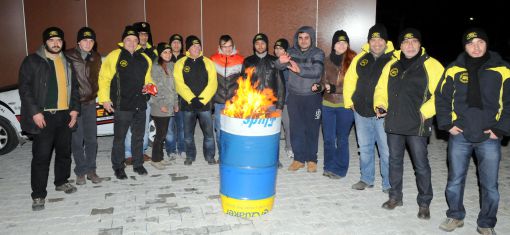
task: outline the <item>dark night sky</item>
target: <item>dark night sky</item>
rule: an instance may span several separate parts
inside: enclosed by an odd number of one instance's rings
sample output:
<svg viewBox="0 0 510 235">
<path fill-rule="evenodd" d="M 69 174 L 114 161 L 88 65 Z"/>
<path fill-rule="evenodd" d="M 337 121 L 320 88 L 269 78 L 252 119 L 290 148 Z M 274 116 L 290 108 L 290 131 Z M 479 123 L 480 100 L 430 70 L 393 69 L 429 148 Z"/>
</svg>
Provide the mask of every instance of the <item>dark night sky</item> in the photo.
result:
<svg viewBox="0 0 510 235">
<path fill-rule="evenodd" d="M 385 24 L 388 30 L 390 40 L 396 43 L 399 32 L 408 27 L 413 27 L 419 29 L 422 35 L 422 46 L 426 48 L 428 54 L 442 62 L 445 66 L 456 58 L 463 49 L 461 42 L 463 32 L 470 27 L 475 26 L 483 28 L 487 32 L 489 39 L 489 49 L 497 52 L 501 54 L 505 60 L 510 61 L 510 22 L 508 19 L 509 13 L 504 11 L 503 1 L 494 1 L 490 0 L 480 1 L 467 0 L 463 1 L 455 0 L 450 1 L 448 0 L 405 1 L 401 0 L 377 0 L 377 10 L 376 21 Z M 399 44 L 394 46 L 399 49 Z M 469 20 L 472 16 L 473 20 Z"/>
</svg>

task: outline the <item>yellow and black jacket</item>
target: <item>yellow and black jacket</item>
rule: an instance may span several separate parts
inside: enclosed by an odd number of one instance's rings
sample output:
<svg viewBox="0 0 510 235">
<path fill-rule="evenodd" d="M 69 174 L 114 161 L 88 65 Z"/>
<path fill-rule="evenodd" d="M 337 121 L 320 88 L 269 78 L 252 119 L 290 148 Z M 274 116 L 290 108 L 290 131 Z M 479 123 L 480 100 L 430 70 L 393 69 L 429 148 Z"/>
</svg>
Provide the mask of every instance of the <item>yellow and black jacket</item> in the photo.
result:
<svg viewBox="0 0 510 235">
<path fill-rule="evenodd" d="M 186 52 L 186 56 L 177 61 L 174 66 L 174 74 L 176 90 L 180 97 L 180 108 L 185 111 L 209 111 L 212 107 L 210 102 L 217 90 L 217 75 L 214 63 L 209 59 L 200 54 L 200 56 L 196 59 L 191 59 L 189 52 Z M 200 110 L 194 109 L 191 105 L 191 100 L 197 96 L 204 105 Z"/>
<path fill-rule="evenodd" d="M 372 117 L 376 115 L 373 109 L 373 97 L 374 91 L 383 68 L 391 59 L 394 48 L 391 41 L 387 41 L 386 45 L 386 49 L 383 55 L 376 59 L 369 50 L 369 44 L 367 43 L 362 47 L 362 51 L 354 58 L 349 67 L 344 78 L 343 92 L 344 106 L 348 109 L 354 107 L 357 113 L 364 117 Z"/>
<path fill-rule="evenodd" d="M 120 48 L 116 49 L 108 54 L 102 64 L 99 75 L 99 88 L 98 95 L 99 103 L 109 102 L 113 102 L 115 108 L 122 111 L 145 110 L 148 96 L 141 93 L 144 85 L 149 83 L 153 83 L 150 74 L 152 63 L 151 59 L 144 53 L 140 51 L 140 45 L 132 55 L 127 50 L 123 48 L 123 43 L 118 43 Z"/>
<path fill-rule="evenodd" d="M 499 137 L 510 135 L 510 66 L 495 52 L 487 51 L 490 56 L 489 60 L 479 69 L 478 73 L 483 109 L 468 106 L 467 99 L 468 84 L 469 78 L 467 70 L 465 67 L 465 52 L 461 53 L 456 60 L 448 66 L 436 90 L 436 102 L 437 121 L 439 129 L 448 130 L 455 126 L 463 130 L 462 133 L 466 139 L 472 142 L 481 142 L 489 139 L 489 134 L 484 133 L 485 130 L 491 130 Z"/>
<path fill-rule="evenodd" d="M 432 129 L 432 118 L 435 114 L 435 100 L 434 93 L 438 83 L 444 71 L 444 67 L 435 59 L 431 57 L 426 53 L 423 47 L 419 56 L 407 69 L 404 69 L 401 63 L 401 57 L 402 55 L 400 50 L 394 52 L 392 60 L 384 66 L 381 76 L 375 89 L 374 97 L 374 110 L 378 107 L 383 107 L 387 112 L 385 119 L 385 132 L 394 134 L 420 136 L 430 136 Z M 423 115 L 425 120 L 421 120 Z"/>
</svg>

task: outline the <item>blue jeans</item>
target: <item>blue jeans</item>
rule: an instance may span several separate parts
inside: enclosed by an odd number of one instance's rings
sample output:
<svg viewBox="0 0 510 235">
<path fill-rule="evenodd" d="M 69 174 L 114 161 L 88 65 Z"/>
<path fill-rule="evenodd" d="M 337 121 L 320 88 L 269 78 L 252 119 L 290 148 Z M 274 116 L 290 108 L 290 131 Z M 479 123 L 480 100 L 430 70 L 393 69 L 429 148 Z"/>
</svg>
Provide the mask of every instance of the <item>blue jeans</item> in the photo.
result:
<svg viewBox="0 0 510 235">
<path fill-rule="evenodd" d="M 185 152 L 184 131 L 184 122 L 183 111 L 175 112 L 175 116 L 171 117 L 170 118 L 167 133 L 165 140 L 165 146 L 167 154 L 172 153 L 180 153 Z"/>
<path fill-rule="evenodd" d="M 410 136 L 387 133 L 389 152 L 390 153 L 389 174 L 391 188 L 389 192 L 389 198 L 394 199 L 398 201 L 402 201 L 403 195 L 403 174 L 404 166 L 403 161 L 406 148 L 406 143 L 409 148 L 409 154 L 414 167 L 417 189 L 418 187 L 417 204 L 421 207 L 429 207 L 431 201 L 433 197 L 433 191 L 431 181 L 431 170 L 428 159 L 428 154 L 427 145 L 428 137 L 422 136 Z"/>
<path fill-rule="evenodd" d="M 206 160 L 214 159 L 215 152 L 215 148 L 212 116 L 211 111 L 184 111 L 184 138 L 186 145 L 186 158 L 194 161 L 196 158 L 196 148 L 194 140 L 194 136 L 196 123 L 198 117 L 200 127 L 201 127 L 203 134 L 203 150 L 204 156 Z"/>
<path fill-rule="evenodd" d="M 478 215 L 477 223 L 479 227 L 490 228 L 494 228 L 497 221 L 496 216 L 499 204 L 500 195 L 498 189 L 498 175 L 501 156 L 501 144 L 499 139 L 489 139 L 479 143 L 473 143 L 465 139 L 462 133 L 455 135 L 450 135 L 448 146 L 448 161 L 449 165 L 448 180 L 445 192 L 449 208 L 446 213 L 448 217 L 463 220 L 466 214 L 463 201 L 466 177 L 472 152 L 475 152 L 476 156 L 478 175 L 478 179 L 480 190 L 480 197 L 481 209 Z"/>
<path fill-rule="evenodd" d="M 218 150 L 219 156 L 221 156 L 221 146 L 220 142 L 221 124 L 221 111 L 225 108 L 225 104 L 215 103 L 214 106 L 215 111 L 214 112 L 214 119 L 215 117 L 214 123 L 214 127 L 216 139 L 216 142 Z"/>
<path fill-rule="evenodd" d="M 384 119 L 379 119 L 375 117 L 364 117 L 355 112 L 354 113 L 355 123 L 357 138 L 360 149 L 360 165 L 361 175 L 360 180 L 369 185 L 373 185 L 375 178 L 375 145 L 377 144 L 380 160 L 380 170 L 382 177 L 382 186 L 383 190 L 390 188 L 389 177 L 389 153 L 386 134 L 384 128 Z"/>
<path fill-rule="evenodd" d="M 149 144 L 148 137 L 149 133 L 150 113 L 150 105 L 147 105 L 146 113 L 145 126 L 145 130 L 143 138 L 143 152 L 144 154 L 147 149 Z M 131 145 L 131 141 L 132 133 L 131 128 L 129 128 L 127 133 L 126 134 L 124 145 L 125 145 L 125 157 L 126 159 L 130 157 L 132 157 Z"/>
<path fill-rule="evenodd" d="M 349 166 L 349 135 L 354 119 L 352 110 L 341 107 L 335 108 L 322 105 L 322 125 L 324 144 L 324 170 L 328 171 L 340 176 L 345 177 Z"/>
</svg>

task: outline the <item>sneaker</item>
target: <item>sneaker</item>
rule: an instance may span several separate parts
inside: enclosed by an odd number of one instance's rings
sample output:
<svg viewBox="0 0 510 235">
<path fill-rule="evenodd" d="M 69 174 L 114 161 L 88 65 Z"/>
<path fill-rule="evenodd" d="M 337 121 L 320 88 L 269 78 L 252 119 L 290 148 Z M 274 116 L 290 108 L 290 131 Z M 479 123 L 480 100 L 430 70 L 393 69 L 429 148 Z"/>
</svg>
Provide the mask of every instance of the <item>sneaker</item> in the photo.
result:
<svg viewBox="0 0 510 235">
<path fill-rule="evenodd" d="M 292 150 L 286 150 L 286 153 L 287 157 L 291 159 L 294 158 L 294 154 Z"/>
<path fill-rule="evenodd" d="M 167 154 L 168 158 L 168 161 L 175 161 L 177 158 L 177 153 L 169 153 L 171 154 Z"/>
<path fill-rule="evenodd" d="M 127 179 L 127 176 L 125 172 L 124 168 L 122 168 L 114 170 L 114 175 L 115 175 L 117 179 L 123 180 Z"/>
<path fill-rule="evenodd" d="M 142 175 L 143 176 L 148 174 L 147 170 L 142 166 L 138 166 L 140 167 L 135 167 L 134 166 L 133 171 L 139 175 Z"/>
<path fill-rule="evenodd" d="M 402 206 L 403 204 L 403 202 L 395 199 L 390 198 L 389 200 L 382 204 L 382 208 L 390 210 L 392 210 L 398 206 Z"/>
<path fill-rule="evenodd" d="M 155 168 L 159 170 L 163 170 L 167 167 L 160 161 L 161 162 L 157 162 L 151 161 L 150 164 Z"/>
<path fill-rule="evenodd" d="M 494 229 L 495 228 L 484 228 L 477 226 L 477 232 L 483 235 L 496 235 L 496 233 Z"/>
<path fill-rule="evenodd" d="M 73 193 L 77 191 L 77 188 L 71 184 L 69 183 L 65 183 L 59 186 L 56 186 L 55 190 L 58 191 L 63 191 L 67 194 L 69 194 Z"/>
<path fill-rule="evenodd" d="M 312 173 L 317 172 L 317 163 L 312 161 L 308 162 L 307 163 L 307 172 Z"/>
<path fill-rule="evenodd" d="M 296 161 L 294 160 L 291 164 L 288 169 L 290 171 L 296 171 L 305 166 L 305 164 L 298 161 Z"/>
<path fill-rule="evenodd" d="M 39 211 L 45 209 L 45 199 L 43 198 L 35 198 L 34 200 L 33 198 L 32 209 L 34 211 Z"/>
<path fill-rule="evenodd" d="M 146 161 L 151 161 L 151 156 L 150 156 L 146 154 L 143 155 L 143 160 Z"/>
<path fill-rule="evenodd" d="M 324 169 L 323 176 L 327 177 L 331 179 L 339 179 L 343 178 L 343 177 L 332 172 L 325 170 Z"/>
<path fill-rule="evenodd" d="M 430 211 L 428 206 L 422 207 L 421 205 L 419 208 L 419 213 L 418 211 L 417 217 L 420 219 L 429 220 L 430 218 Z"/>
<path fill-rule="evenodd" d="M 362 181 L 360 181 L 358 182 L 354 184 L 353 184 L 351 188 L 354 189 L 359 190 L 363 190 L 367 188 L 372 188 L 373 186 L 374 185 L 369 185 L 366 183 Z"/>
<path fill-rule="evenodd" d="M 132 165 L 132 157 L 127 157 L 129 158 L 126 158 L 124 163 L 126 164 L 124 165 Z"/>
<path fill-rule="evenodd" d="M 97 184 L 102 182 L 102 179 L 97 175 L 95 171 L 93 171 L 87 174 L 87 179 L 91 181 L 92 183 Z"/>
<path fill-rule="evenodd" d="M 215 159 L 213 158 L 209 159 L 207 161 L 209 165 L 213 165 L 217 163 Z"/>
<path fill-rule="evenodd" d="M 454 231 L 456 228 L 463 227 L 464 223 L 463 220 L 460 220 L 452 218 L 447 218 L 441 223 L 439 227 L 440 229 L 445 231 L 448 232 Z"/>
<path fill-rule="evenodd" d="M 174 163 L 169 160 L 164 159 L 160 161 L 160 163 L 166 166 L 172 165 Z"/>
<path fill-rule="evenodd" d="M 184 165 L 189 165 L 187 166 L 192 165 L 192 160 L 187 158 L 186 158 L 184 162 Z"/>
<path fill-rule="evenodd" d="M 86 184 L 86 182 L 85 175 L 81 175 L 83 176 L 77 176 L 76 179 L 76 185 L 82 185 Z"/>
</svg>

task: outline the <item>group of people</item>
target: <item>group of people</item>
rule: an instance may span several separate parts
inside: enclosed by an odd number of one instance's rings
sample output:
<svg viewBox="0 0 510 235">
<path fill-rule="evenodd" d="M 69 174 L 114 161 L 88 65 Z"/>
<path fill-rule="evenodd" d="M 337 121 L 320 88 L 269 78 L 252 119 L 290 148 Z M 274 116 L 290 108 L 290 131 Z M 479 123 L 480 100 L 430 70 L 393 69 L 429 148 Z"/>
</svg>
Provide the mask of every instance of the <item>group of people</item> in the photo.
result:
<svg viewBox="0 0 510 235">
<path fill-rule="evenodd" d="M 125 27 L 118 47 L 103 59 L 94 49 L 96 34 L 91 28 L 83 27 L 78 31 L 76 47 L 63 52 L 64 32 L 55 26 L 43 31 L 43 44 L 37 52 L 26 57 L 20 69 L 19 86 L 23 130 L 33 135 L 31 177 L 33 210 L 44 209 L 49 166 L 53 149 L 55 149 L 55 190 L 71 193 L 78 191 L 69 181 L 72 151 L 75 161 L 76 185 L 85 184 L 87 179 L 94 183 L 102 182 L 95 165 L 97 148 L 95 116 L 96 100 L 109 112 L 114 114 L 114 136 L 111 158 L 114 175 L 120 180 L 126 179 L 126 158 L 133 164 L 133 171 L 140 175 L 148 175 L 144 165 L 144 152 L 147 148 L 148 119 L 154 120 L 156 131 L 152 148 L 151 166 L 163 170 L 180 156 L 185 157 L 184 165 L 192 165 L 197 153 L 194 136 L 197 119 L 203 133 L 203 154 L 208 164 L 213 165 L 221 161 L 221 112 L 236 93 L 238 77 L 246 77 L 245 68 L 256 67 L 250 81 L 260 89 L 271 88 L 277 98 L 273 108 L 281 114 L 286 137 L 285 152 L 294 159 L 287 170 L 296 171 L 305 167 L 308 172 L 316 172 L 319 133 L 321 122 L 324 140 L 324 176 L 333 179 L 345 178 L 349 165 L 349 133 L 354 122 L 360 153 L 360 180 L 351 187 L 356 190 L 372 189 L 375 179 L 375 146 L 378 150 L 383 192 L 388 194 L 388 199 L 381 207 L 391 210 L 403 204 L 402 182 L 404 153 L 407 145 L 416 176 L 418 213 L 419 219 L 430 219 L 429 206 L 433 197 L 427 143 L 432 131 L 432 118 L 436 116 L 437 128 L 450 132 L 447 157 L 449 170 L 446 191 L 448 205 L 447 218 L 439 227 L 448 232 L 462 226 L 465 213 L 463 202 L 464 185 L 471 154 L 475 152 L 479 175 L 481 203 L 477 231 L 483 234 L 494 234 L 499 199 L 498 172 L 501 155 L 501 137 L 510 135 L 510 67 L 496 52 L 488 51 L 488 35 L 480 28 L 469 29 L 462 37 L 464 51 L 446 68 L 426 53 L 419 29 L 405 28 L 398 36 L 399 50 L 395 50 L 384 25 L 376 24 L 369 29 L 366 43 L 358 54 L 351 49 L 349 35 L 341 29 L 333 34 L 329 56 L 317 47 L 314 28 L 307 26 L 299 28 L 295 34 L 292 48 L 286 39 L 278 39 L 274 45 L 274 56 L 268 53 L 269 39 L 263 32 L 253 37 L 253 54 L 245 58 L 238 53 L 231 35 L 221 35 L 217 52 L 209 58 L 203 55 L 200 39 L 192 34 L 185 39 L 176 33 L 153 48 L 149 23 L 139 22 Z M 216 146 L 220 157 L 215 160 Z M 168 155 L 164 159 L 164 146 Z"/>
</svg>

